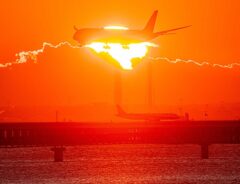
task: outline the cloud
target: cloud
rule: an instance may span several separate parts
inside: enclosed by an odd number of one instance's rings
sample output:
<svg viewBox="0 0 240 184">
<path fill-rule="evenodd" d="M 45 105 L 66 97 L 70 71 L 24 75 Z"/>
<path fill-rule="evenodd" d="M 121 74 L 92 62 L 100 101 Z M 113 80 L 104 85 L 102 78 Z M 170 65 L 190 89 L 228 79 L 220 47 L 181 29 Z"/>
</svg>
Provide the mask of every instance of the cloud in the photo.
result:
<svg viewBox="0 0 240 184">
<path fill-rule="evenodd" d="M 37 62 L 37 58 L 39 54 L 44 53 L 44 52 L 47 47 L 56 49 L 61 47 L 64 46 L 68 46 L 74 49 L 79 49 L 82 47 L 72 45 L 68 42 L 61 42 L 55 45 L 50 43 L 44 42 L 41 49 L 30 51 L 22 51 L 16 54 L 17 59 L 16 60 L 12 62 L 8 62 L 3 64 L 0 64 L 0 68 L 4 68 L 12 66 L 12 65 L 25 63 L 29 60 L 31 60 L 35 62 Z"/>
<path fill-rule="evenodd" d="M 64 41 L 66 42 L 61 42 L 55 45 L 50 43 L 46 42 L 43 43 L 41 48 L 36 50 L 28 51 L 22 51 L 16 54 L 17 59 L 16 60 L 12 62 L 8 62 L 3 64 L 0 63 L 0 68 L 5 68 L 18 64 L 20 64 L 28 62 L 30 60 L 36 62 L 37 62 L 38 56 L 40 54 L 45 53 L 43 52 L 47 49 L 45 48 L 50 48 L 57 49 L 64 46 L 67 46 L 74 49 L 79 49 L 83 47 L 72 45 L 71 43 Z M 189 60 L 177 59 L 173 60 L 166 57 L 149 57 L 148 59 L 155 61 L 165 61 L 169 63 L 175 64 L 180 63 L 190 63 L 194 64 L 198 66 L 206 66 L 217 67 L 227 69 L 232 69 L 235 67 L 240 67 L 240 63 L 222 64 L 214 64 L 207 62 L 198 62 L 193 60 Z"/>
<path fill-rule="evenodd" d="M 180 63 L 185 63 L 189 64 L 190 63 L 194 64 L 198 66 L 207 66 L 223 68 L 228 69 L 233 69 L 235 67 L 240 67 L 240 63 L 223 64 L 214 64 L 207 62 L 199 62 L 192 60 L 188 60 L 178 59 L 172 60 L 166 57 L 149 57 L 150 60 L 157 61 L 165 61 L 169 63 L 175 64 Z"/>
</svg>

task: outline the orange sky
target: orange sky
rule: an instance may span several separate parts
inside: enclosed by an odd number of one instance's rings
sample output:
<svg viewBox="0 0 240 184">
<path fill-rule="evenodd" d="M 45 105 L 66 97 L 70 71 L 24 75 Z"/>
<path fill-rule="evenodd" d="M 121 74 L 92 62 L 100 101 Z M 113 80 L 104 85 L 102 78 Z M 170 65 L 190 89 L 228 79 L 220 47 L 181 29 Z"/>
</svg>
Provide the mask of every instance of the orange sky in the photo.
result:
<svg viewBox="0 0 240 184">
<path fill-rule="evenodd" d="M 139 1 L 135 0 L 129 1 L 125 0 L 117 1 L 80 1 L 76 0 L 66 1 L 61 0 L 55 1 L 49 1 L 45 0 L 37 1 L 25 0 L 23 1 L 4 1 L 0 3 L 1 29 L 1 53 L 5 53 L 1 58 L 11 57 L 15 52 L 24 49 L 38 48 L 43 41 L 56 42 L 63 40 L 67 40 L 71 41 L 73 32 L 72 25 L 77 25 L 80 27 L 99 27 L 110 24 L 119 23 L 134 29 L 135 28 L 140 29 L 144 27 L 148 18 L 155 9 L 159 9 L 159 16 L 158 23 L 156 30 L 191 24 L 193 28 L 179 32 L 177 35 L 169 36 L 158 39 L 162 46 L 161 51 L 162 54 L 173 58 L 178 57 L 212 61 L 224 63 L 230 61 L 236 61 L 240 60 L 238 43 L 240 38 L 239 34 L 240 28 L 239 22 L 240 18 L 239 9 L 240 11 L 240 2 L 237 0 L 226 1 L 209 0 L 194 1 L 188 0 L 165 0 L 142 1 L 139 7 Z"/>
<path fill-rule="evenodd" d="M 240 2 L 236 0 L 195 0 L 163 0 L 141 1 L 137 0 L 105 1 L 91 0 L 87 1 L 69 0 L 29 0 L 15 1 L 0 1 L 0 17 L 1 22 L 0 39 L 0 63 L 14 60 L 17 52 L 24 50 L 32 50 L 41 48 L 43 41 L 54 43 L 65 41 L 75 43 L 72 37 L 74 32 L 73 25 L 80 27 L 100 27 L 111 24 L 120 24 L 133 29 L 142 29 L 154 10 L 159 10 L 159 16 L 156 31 L 188 25 L 194 25 L 190 28 L 179 31 L 174 35 L 163 36 L 156 40 L 160 47 L 151 51 L 150 55 L 172 58 L 191 59 L 199 61 L 224 64 L 240 62 L 240 49 L 239 45 L 240 39 Z M 26 64 L 8 69 L 0 69 L 1 105 L 15 104 L 20 105 L 50 105 L 54 104 L 67 105 L 85 104 L 95 102 L 112 102 L 113 95 L 112 91 L 113 75 L 113 68 L 87 50 L 75 50 L 66 47 L 59 49 L 49 49 L 39 57 L 39 65 Z M 154 66 L 154 96 L 155 104 L 176 104 L 180 102 L 188 104 L 202 104 L 224 102 L 240 102 L 240 72 L 239 68 L 230 70 L 195 66 L 191 64 L 172 64 L 156 62 Z M 146 104 L 146 70 L 144 64 L 140 64 L 133 72 L 129 72 L 125 79 L 124 104 Z"/>
</svg>

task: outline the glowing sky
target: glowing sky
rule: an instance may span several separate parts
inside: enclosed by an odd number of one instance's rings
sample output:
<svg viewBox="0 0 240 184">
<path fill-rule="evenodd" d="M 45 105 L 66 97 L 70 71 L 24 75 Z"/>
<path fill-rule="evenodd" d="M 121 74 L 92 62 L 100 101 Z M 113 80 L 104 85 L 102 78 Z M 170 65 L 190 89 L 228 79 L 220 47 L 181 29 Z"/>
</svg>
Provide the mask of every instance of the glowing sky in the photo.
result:
<svg viewBox="0 0 240 184">
<path fill-rule="evenodd" d="M 239 10 L 240 5 L 238 0 L 233 0 L 229 1 L 225 0 L 221 1 L 211 0 L 196 1 L 184 0 L 164 0 L 162 1 L 154 0 L 150 3 L 147 1 L 141 1 L 141 6 L 136 8 L 140 1 L 135 0 L 130 2 L 126 0 L 120 1 L 81 1 L 73 0 L 69 1 L 63 0 L 57 1 L 37 0 L 35 1 L 25 0 L 23 1 L 2 1 L 0 8 L 1 24 L 0 45 L 2 53 L 1 58 L 5 59 L 13 57 L 16 51 L 24 50 L 28 50 L 32 48 L 38 48 L 41 43 L 45 41 L 56 43 L 60 41 L 72 41 L 73 25 L 78 25 L 78 27 L 102 27 L 106 25 L 123 25 L 131 28 L 142 29 L 145 25 L 147 20 L 154 10 L 159 9 L 159 16 L 156 30 L 163 29 L 173 28 L 177 26 L 192 25 L 192 28 L 182 31 L 176 35 L 165 36 L 160 39 L 162 47 L 161 54 L 171 58 L 176 58 L 200 60 L 204 60 L 223 63 L 230 62 L 235 62 L 239 60 L 240 54 L 238 44 L 240 41 L 239 31 L 240 27 L 237 23 L 240 19 Z"/>
</svg>

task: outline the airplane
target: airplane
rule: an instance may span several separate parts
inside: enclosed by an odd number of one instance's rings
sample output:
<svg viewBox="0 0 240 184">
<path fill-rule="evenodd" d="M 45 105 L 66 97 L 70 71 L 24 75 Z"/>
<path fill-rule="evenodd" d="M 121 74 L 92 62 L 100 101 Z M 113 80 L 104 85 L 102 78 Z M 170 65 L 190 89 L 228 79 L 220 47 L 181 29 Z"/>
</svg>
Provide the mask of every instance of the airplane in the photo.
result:
<svg viewBox="0 0 240 184">
<path fill-rule="evenodd" d="M 117 107 L 118 112 L 117 116 L 125 119 L 134 120 L 138 120 L 153 121 L 170 120 L 180 120 L 184 119 L 176 114 L 166 113 L 126 113 L 118 104 Z"/>
<path fill-rule="evenodd" d="M 80 45 L 80 46 L 84 46 L 92 43 L 93 42 L 113 43 L 119 43 L 127 45 L 129 44 L 136 43 L 148 42 L 160 36 L 165 35 L 172 34 L 172 32 L 178 30 L 190 27 L 190 26 L 179 27 L 174 29 L 171 29 L 154 33 L 154 29 L 156 22 L 158 14 L 158 10 L 156 10 L 152 15 L 147 24 L 143 30 L 129 30 L 128 28 L 116 26 L 112 26 L 101 28 L 90 28 L 78 29 L 75 25 L 74 28 L 76 31 L 73 37 L 73 39 L 77 41 Z"/>
</svg>

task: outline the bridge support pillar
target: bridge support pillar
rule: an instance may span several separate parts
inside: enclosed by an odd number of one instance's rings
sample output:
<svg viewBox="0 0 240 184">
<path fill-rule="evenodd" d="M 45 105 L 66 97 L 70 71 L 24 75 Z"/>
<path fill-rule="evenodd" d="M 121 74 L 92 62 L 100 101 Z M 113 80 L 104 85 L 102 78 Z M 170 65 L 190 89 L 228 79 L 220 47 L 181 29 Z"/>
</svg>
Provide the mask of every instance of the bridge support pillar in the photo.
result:
<svg viewBox="0 0 240 184">
<path fill-rule="evenodd" d="M 201 147 L 201 158 L 204 159 L 208 159 L 209 157 L 209 145 L 207 144 L 202 144 Z"/>
<path fill-rule="evenodd" d="M 51 149 L 54 153 L 54 161 L 57 162 L 63 162 L 63 152 L 67 149 L 62 146 L 58 147 L 56 147 L 58 146 L 54 147 Z"/>
</svg>

